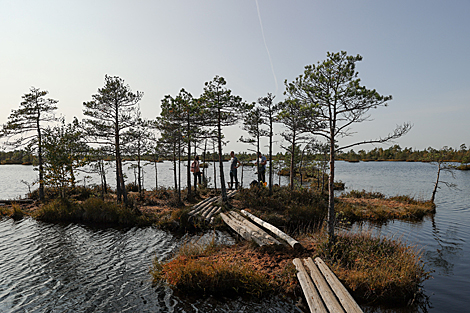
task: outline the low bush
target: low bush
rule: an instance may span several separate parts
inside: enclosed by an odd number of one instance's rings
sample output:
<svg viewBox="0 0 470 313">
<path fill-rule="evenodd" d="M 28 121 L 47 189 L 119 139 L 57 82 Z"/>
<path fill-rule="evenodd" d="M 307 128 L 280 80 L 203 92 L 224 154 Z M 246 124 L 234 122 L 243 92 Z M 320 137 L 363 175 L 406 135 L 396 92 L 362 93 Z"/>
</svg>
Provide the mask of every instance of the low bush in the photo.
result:
<svg viewBox="0 0 470 313">
<path fill-rule="evenodd" d="M 0 206 L 0 216 L 7 216 L 15 220 L 19 220 L 23 218 L 24 217 L 26 213 L 22 210 L 21 206 L 17 203 L 14 203 L 10 205 L 12 206 Z"/>
<path fill-rule="evenodd" d="M 376 222 L 384 222 L 393 219 L 398 219 L 414 221 L 420 220 L 425 216 L 429 214 L 435 213 L 435 205 L 429 201 L 417 200 L 409 196 L 396 196 L 387 198 L 383 194 L 376 192 L 357 191 L 353 190 L 336 200 L 335 207 L 341 218 L 345 219 L 351 222 L 366 220 Z"/>
<path fill-rule="evenodd" d="M 190 217 L 189 213 L 191 210 L 191 208 L 182 208 L 178 209 L 172 209 L 171 212 L 166 212 L 160 215 L 157 222 L 156 222 L 158 227 L 166 230 L 183 232 L 190 231 L 195 229 L 195 224 L 189 221 Z"/>
<path fill-rule="evenodd" d="M 116 203 L 111 201 L 105 201 L 100 198 L 91 197 L 81 203 L 73 200 L 59 198 L 53 200 L 39 208 L 35 214 L 35 217 L 40 220 L 52 222 L 76 222 L 93 223 L 106 224 L 129 225 L 149 225 L 155 220 L 151 216 L 143 215 L 139 210 L 127 207 L 125 205 Z"/>
<path fill-rule="evenodd" d="M 92 196 L 100 195 L 100 187 L 98 186 L 84 187 L 86 186 L 76 186 L 74 187 L 70 187 L 65 189 L 65 198 L 69 198 L 79 200 L 84 200 Z M 44 196 L 46 201 L 56 199 L 61 197 L 61 191 L 59 188 L 51 187 L 44 187 Z M 39 200 L 39 189 L 35 189 L 30 193 L 30 198 L 35 200 Z"/>
<path fill-rule="evenodd" d="M 342 195 L 342 197 L 347 198 L 354 198 L 373 199 L 384 199 L 385 197 L 385 195 L 379 192 L 368 192 L 364 190 L 360 191 L 356 190 L 351 190 L 350 192 Z"/>
<path fill-rule="evenodd" d="M 244 260 L 236 255 L 227 256 L 224 250 L 231 248 L 223 245 L 219 246 L 210 245 L 206 248 L 202 248 L 198 246 L 185 245 L 174 259 L 166 263 L 159 262 L 157 258 L 154 259 L 151 273 L 155 282 L 164 281 L 173 289 L 182 292 L 198 295 L 205 295 L 222 296 L 227 297 L 241 295 L 249 295 L 257 297 L 261 297 L 281 290 L 281 283 L 286 281 L 285 277 L 280 277 L 276 278 L 258 270 L 249 263 L 243 263 Z M 295 275 L 292 270 L 290 273 L 283 272 L 283 275 L 291 275 L 295 280 Z"/>
<path fill-rule="evenodd" d="M 12 218 L 15 220 L 19 220 L 23 218 L 25 216 L 25 212 L 22 210 L 21 206 L 17 203 L 13 203 L 11 206 L 11 210 L 12 212 L 10 216 Z"/>
<path fill-rule="evenodd" d="M 125 185 L 125 187 L 127 192 L 136 192 L 140 191 L 138 189 L 138 185 L 136 183 L 132 182 Z"/>
<path fill-rule="evenodd" d="M 330 246 L 325 239 L 318 247 L 317 256 L 321 257 L 350 291 L 356 299 L 371 304 L 382 304 L 405 305 L 414 299 L 420 291 L 420 287 L 423 281 L 430 278 L 430 273 L 425 271 L 423 262 L 421 260 L 421 252 L 415 247 L 408 246 L 398 240 L 392 240 L 384 238 L 374 237 L 369 233 L 349 234 L 344 233 L 337 236 L 334 245 Z"/>
<path fill-rule="evenodd" d="M 287 226 L 291 231 L 315 227 L 320 227 L 327 214 L 328 200 L 328 195 L 312 189 L 308 189 L 304 188 L 291 190 L 287 187 L 274 186 L 273 190 L 273 194 L 270 196 L 268 188 L 260 186 L 255 186 L 248 189 L 242 189 L 235 198 L 240 200 L 242 208 L 247 208 L 262 219 L 276 226 Z"/>
</svg>

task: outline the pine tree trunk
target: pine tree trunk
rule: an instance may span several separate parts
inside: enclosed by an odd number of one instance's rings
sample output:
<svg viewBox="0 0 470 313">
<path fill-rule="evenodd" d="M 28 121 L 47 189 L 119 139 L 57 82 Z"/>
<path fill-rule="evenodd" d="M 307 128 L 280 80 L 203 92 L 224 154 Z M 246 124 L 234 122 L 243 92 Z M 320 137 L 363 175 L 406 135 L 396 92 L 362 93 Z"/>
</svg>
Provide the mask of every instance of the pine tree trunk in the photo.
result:
<svg viewBox="0 0 470 313">
<path fill-rule="evenodd" d="M 290 174 L 290 189 L 293 190 L 294 188 L 294 178 L 295 174 L 294 170 L 295 158 L 295 143 L 296 136 L 295 131 L 293 134 L 291 150 L 291 155 Z"/>
<path fill-rule="evenodd" d="M 224 174 L 223 165 L 222 144 L 222 140 L 221 119 L 221 113 L 219 108 L 218 113 L 218 131 L 217 138 L 218 142 L 219 160 L 220 179 L 221 185 L 221 191 L 222 199 L 223 203 L 227 203 L 228 201 L 226 190 Z"/>
<path fill-rule="evenodd" d="M 39 198 L 42 202 L 43 201 L 45 197 L 44 190 L 44 171 L 42 153 L 42 139 L 39 121 L 39 114 L 37 120 L 37 121 L 38 145 L 38 153 L 39 173 Z"/>
<path fill-rule="evenodd" d="M 272 195 L 273 193 L 273 171 L 272 152 L 272 138 L 273 134 L 272 129 L 272 121 L 270 124 L 269 149 L 269 195 Z"/>
<path fill-rule="evenodd" d="M 334 188 L 335 154 L 334 138 L 333 127 L 330 131 L 330 158 L 329 163 L 330 167 L 329 184 L 329 190 L 328 213 L 328 239 L 330 244 L 334 242 L 335 211 L 334 204 Z"/>
</svg>

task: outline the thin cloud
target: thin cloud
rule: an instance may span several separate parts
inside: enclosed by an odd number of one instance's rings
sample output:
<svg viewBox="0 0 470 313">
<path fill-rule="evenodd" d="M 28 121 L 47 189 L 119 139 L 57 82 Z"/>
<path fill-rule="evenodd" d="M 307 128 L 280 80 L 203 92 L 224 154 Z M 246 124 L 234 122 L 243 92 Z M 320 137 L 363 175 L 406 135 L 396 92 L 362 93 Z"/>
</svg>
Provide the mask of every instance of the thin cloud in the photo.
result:
<svg viewBox="0 0 470 313">
<path fill-rule="evenodd" d="M 264 33 L 264 30 L 260 13 L 258 2 L 258 0 L 255 0 L 256 4 L 259 21 L 261 29 L 261 31 L 264 43 L 268 56 L 272 71 L 273 76 L 274 78 L 276 89 L 275 95 L 277 95 L 278 91 L 278 85 L 277 78 L 275 74 L 273 63 L 271 57 L 266 41 Z"/>
</svg>

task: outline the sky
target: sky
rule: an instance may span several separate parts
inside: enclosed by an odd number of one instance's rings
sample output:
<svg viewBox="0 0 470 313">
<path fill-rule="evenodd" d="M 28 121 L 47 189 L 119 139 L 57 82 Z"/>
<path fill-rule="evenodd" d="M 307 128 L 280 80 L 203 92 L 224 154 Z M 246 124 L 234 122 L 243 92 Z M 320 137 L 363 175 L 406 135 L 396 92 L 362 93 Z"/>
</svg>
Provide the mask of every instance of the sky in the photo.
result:
<svg viewBox="0 0 470 313">
<path fill-rule="evenodd" d="M 347 51 L 349 55 L 360 54 L 364 59 L 355 66 L 363 85 L 384 95 L 393 95 L 387 106 L 370 111 L 371 120 L 353 126 L 353 136 L 339 139 L 339 145 L 386 136 L 399 124 L 410 122 L 414 126 L 409 133 L 395 142 L 401 146 L 416 149 L 451 147 L 458 148 L 463 143 L 470 145 L 468 118 L 470 114 L 470 0 L 435 1 L 431 0 L 395 1 L 369 0 L 346 1 L 211 0 L 133 1 L 111 0 L 0 0 L 0 124 L 4 124 L 12 109 L 17 109 L 22 99 L 32 86 L 49 91 L 48 97 L 58 100 L 58 112 L 70 122 L 74 117 L 83 118 L 83 102 L 88 101 L 104 84 L 104 75 L 119 76 L 135 91 L 145 92 L 139 106 L 145 118 L 152 119 L 159 115 L 161 100 L 167 94 L 175 96 L 182 87 L 196 97 L 201 95 L 205 83 L 217 75 L 226 78 L 228 88 L 249 103 L 272 92 L 276 101 L 284 100 L 285 80 L 290 82 L 303 73 L 304 67 L 325 60 L 327 52 Z M 251 147 L 238 141 L 245 133 L 239 125 L 223 130 L 228 142 L 225 150 L 244 151 Z M 276 135 L 276 151 L 280 151 L 281 137 Z M 375 147 L 369 145 L 355 148 L 368 150 Z M 279 124 L 276 128 L 277 135 L 283 130 Z"/>
</svg>

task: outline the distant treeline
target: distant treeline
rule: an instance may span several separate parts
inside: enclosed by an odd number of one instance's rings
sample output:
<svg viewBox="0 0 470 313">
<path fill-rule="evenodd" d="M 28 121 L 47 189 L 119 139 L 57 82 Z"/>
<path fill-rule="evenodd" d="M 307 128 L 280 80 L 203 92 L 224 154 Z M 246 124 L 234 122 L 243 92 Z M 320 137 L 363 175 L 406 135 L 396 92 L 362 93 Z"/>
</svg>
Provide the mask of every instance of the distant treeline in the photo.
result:
<svg viewBox="0 0 470 313">
<path fill-rule="evenodd" d="M 342 160 L 351 162 L 362 161 L 398 161 L 421 162 L 445 161 L 465 164 L 470 163 L 470 151 L 464 143 L 457 150 L 446 146 L 439 150 L 430 147 L 423 150 L 414 150 L 411 148 L 401 148 L 398 144 L 386 149 L 378 148 L 368 151 L 363 150 L 338 153 L 336 160 Z M 0 151 L 0 164 L 34 164 L 36 160 L 35 156 L 24 150 L 16 150 L 12 151 Z M 243 162 L 253 161 L 256 160 L 256 153 L 236 152 L 238 159 Z M 317 154 L 305 154 L 304 161 L 313 161 L 323 159 L 325 157 Z M 207 152 L 205 156 L 206 161 L 218 160 L 218 153 Z M 288 153 L 279 153 L 273 157 L 278 160 L 290 159 Z M 134 156 L 123 156 L 125 161 L 135 160 Z M 153 160 L 152 156 L 144 154 L 143 159 L 149 161 Z M 230 155 L 227 153 L 222 156 L 225 161 L 230 160 Z M 109 156 L 104 159 L 109 162 L 114 160 L 114 156 Z M 205 159 L 201 152 L 201 159 Z M 162 158 L 158 161 L 166 160 Z"/>
<path fill-rule="evenodd" d="M 423 150 L 414 150 L 411 148 L 402 148 L 398 145 L 395 145 L 387 149 L 378 148 L 368 151 L 361 150 L 357 152 L 351 150 L 348 152 L 338 153 L 337 160 L 341 160 L 353 162 L 360 161 L 397 161 L 420 162 L 431 162 L 442 161 L 464 163 L 462 164 L 470 163 L 470 149 L 467 148 L 465 144 L 462 144 L 458 150 L 445 146 L 439 150 L 430 147 Z"/>
<path fill-rule="evenodd" d="M 35 158 L 31 153 L 24 150 L 16 150 L 12 151 L 4 152 L 6 151 L 0 151 L 0 163 L 3 164 L 27 164 L 29 165 L 33 163 Z"/>
</svg>

